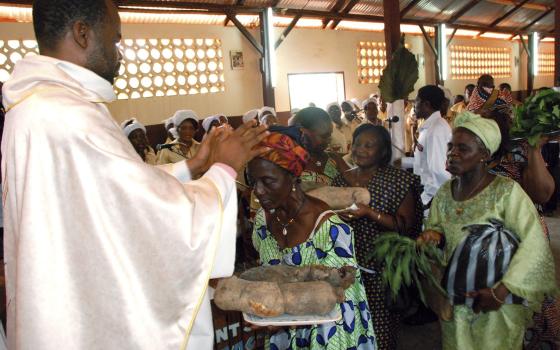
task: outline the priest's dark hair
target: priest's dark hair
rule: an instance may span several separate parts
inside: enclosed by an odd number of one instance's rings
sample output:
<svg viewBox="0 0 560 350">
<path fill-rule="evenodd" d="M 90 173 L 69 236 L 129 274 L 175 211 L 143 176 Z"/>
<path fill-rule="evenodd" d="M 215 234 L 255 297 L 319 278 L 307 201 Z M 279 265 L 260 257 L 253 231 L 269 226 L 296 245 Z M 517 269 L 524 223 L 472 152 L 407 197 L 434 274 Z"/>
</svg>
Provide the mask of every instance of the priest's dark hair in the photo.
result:
<svg viewBox="0 0 560 350">
<path fill-rule="evenodd" d="M 55 49 L 59 42 L 76 21 L 81 21 L 93 27 L 100 22 L 106 17 L 108 9 L 105 0 L 35 0 L 33 3 L 33 24 L 36 38 L 40 49 Z"/>
</svg>

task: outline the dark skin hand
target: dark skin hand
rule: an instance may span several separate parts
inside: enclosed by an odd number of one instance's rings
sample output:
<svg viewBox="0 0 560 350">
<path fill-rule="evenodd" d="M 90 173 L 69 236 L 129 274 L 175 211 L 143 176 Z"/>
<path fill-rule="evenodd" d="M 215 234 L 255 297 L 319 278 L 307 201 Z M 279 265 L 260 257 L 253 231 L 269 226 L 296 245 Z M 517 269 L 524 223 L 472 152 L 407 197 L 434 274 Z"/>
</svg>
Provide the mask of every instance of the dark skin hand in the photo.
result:
<svg viewBox="0 0 560 350">
<path fill-rule="evenodd" d="M 386 151 L 374 132 L 365 131 L 359 134 L 352 146 L 352 156 L 358 167 L 349 171 L 343 172 L 343 177 L 348 184 L 353 187 L 367 187 L 369 182 L 372 177 L 379 169 L 381 160 L 388 152 Z M 408 193 L 397 210 L 395 216 L 383 213 L 369 206 L 361 204 L 357 204 L 358 210 L 348 210 L 338 214 L 345 220 L 350 221 L 365 217 L 379 224 L 389 230 L 409 232 L 416 225 L 415 205 L 414 198 L 412 193 Z"/>
<path fill-rule="evenodd" d="M 257 145 L 269 134 L 265 126 L 255 127 L 256 121 L 252 120 L 233 130 L 227 125 L 213 129 L 203 141 L 198 151 L 195 156 L 186 162 L 193 176 L 196 177 L 207 171 L 212 164 L 220 162 L 230 166 L 238 172 L 252 159 L 268 151 L 268 148 L 260 147 Z"/>
<path fill-rule="evenodd" d="M 495 311 L 501 308 L 503 304 L 497 301 L 493 296 L 490 288 L 486 288 L 480 290 L 466 293 L 466 296 L 474 299 L 473 310 L 477 314 L 481 312 L 486 313 L 486 312 Z M 510 293 L 503 283 L 500 283 L 494 290 L 494 294 L 500 301 L 504 301 L 507 296 Z"/>
</svg>

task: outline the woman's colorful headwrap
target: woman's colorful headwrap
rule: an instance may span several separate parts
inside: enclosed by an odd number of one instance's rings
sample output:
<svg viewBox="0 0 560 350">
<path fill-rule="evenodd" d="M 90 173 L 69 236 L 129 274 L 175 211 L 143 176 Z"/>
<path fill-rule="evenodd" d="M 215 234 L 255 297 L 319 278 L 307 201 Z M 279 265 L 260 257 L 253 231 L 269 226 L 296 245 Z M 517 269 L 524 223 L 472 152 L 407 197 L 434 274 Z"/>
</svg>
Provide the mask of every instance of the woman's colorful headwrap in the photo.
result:
<svg viewBox="0 0 560 350">
<path fill-rule="evenodd" d="M 285 169 L 295 176 L 300 176 L 308 162 L 309 156 L 306 150 L 294 141 L 290 136 L 272 131 L 269 136 L 261 142 L 262 146 L 272 149 L 259 157 L 266 160 L 267 160 Z"/>
</svg>

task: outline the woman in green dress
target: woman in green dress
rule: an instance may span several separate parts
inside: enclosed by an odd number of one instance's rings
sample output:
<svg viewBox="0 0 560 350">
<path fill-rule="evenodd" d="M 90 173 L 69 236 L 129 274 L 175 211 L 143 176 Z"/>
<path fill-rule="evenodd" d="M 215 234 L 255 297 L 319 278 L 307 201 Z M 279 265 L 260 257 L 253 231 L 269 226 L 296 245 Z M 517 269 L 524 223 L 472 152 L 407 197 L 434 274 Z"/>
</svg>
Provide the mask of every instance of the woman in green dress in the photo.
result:
<svg viewBox="0 0 560 350">
<path fill-rule="evenodd" d="M 425 227 L 426 231 L 420 236 L 419 241 L 439 242 L 444 238 L 445 246 L 444 250 L 447 260 L 468 233 L 462 228 L 472 224 L 484 224 L 493 219 L 502 222 L 505 228 L 518 235 L 520 243 L 503 277 L 494 286 L 468 292 L 466 296 L 474 300 L 472 308 L 466 305 L 453 305 L 453 320 L 441 322 L 444 349 L 481 349 L 506 350 L 521 349 L 524 331 L 531 319 L 533 312 L 538 310 L 546 294 L 556 293 L 554 264 L 550 248 L 542 229 L 537 212 L 529 197 L 517 183 L 511 179 L 488 173 L 486 165 L 492 154 L 498 149 L 500 142 L 500 132 L 496 122 L 466 111 L 454 120 L 454 130 L 447 157 L 447 169 L 455 177 L 443 185 L 434 198 Z M 526 300 L 525 304 L 511 304 L 505 302 L 510 293 Z"/>
<path fill-rule="evenodd" d="M 286 135 L 272 133 L 263 144 L 272 150 L 250 162 L 248 167 L 249 179 L 253 183 L 255 193 L 262 207 L 256 215 L 252 238 L 253 244 L 258 253 L 261 264 L 270 265 L 284 264 L 294 266 L 317 265 L 340 268 L 344 266 L 357 267 L 354 250 L 353 230 L 330 210 L 324 202 L 308 196 L 301 190 L 298 179 L 301 174 L 308 159 L 307 152 Z M 273 332 L 266 338 L 266 349 L 376 349 L 376 343 L 369 309 L 359 270 L 356 269 L 355 281 L 345 292 L 344 301 L 336 306 L 342 314 L 342 320 L 313 326 L 302 326 L 295 328 L 283 328 Z"/>
<path fill-rule="evenodd" d="M 333 181 L 341 172 L 345 171 L 349 168 L 340 155 L 333 153 L 327 153 L 326 150 L 330 144 L 333 127 L 330 117 L 327 112 L 319 108 L 313 107 L 309 107 L 301 110 L 294 117 L 294 124 L 301 127 L 303 132 L 305 141 L 302 145 L 309 154 L 309 161 L 300 177 L 302 183 L 310 183 L 331 186 Z"/>
</svg>

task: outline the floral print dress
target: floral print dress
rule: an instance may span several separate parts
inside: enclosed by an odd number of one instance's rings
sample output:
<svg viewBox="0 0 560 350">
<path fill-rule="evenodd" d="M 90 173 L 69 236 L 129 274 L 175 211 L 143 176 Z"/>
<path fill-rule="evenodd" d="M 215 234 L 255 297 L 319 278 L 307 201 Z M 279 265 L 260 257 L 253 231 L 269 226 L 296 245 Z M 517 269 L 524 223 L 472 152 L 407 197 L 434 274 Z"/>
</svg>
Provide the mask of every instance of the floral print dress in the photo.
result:
<svg viewBox="0 0 560 350">
<path fill-rule="evenodd" d="M 360 272 L 356 269 L 356 281 L 345 292 L 345 301 L 336 306 L 340 309 L 343 317 L 340 321 L 312 326 L 303 326 L 292 329 L 285 328 L 267 338 L 266 343 L 266 349 L 276 350 L 317 349 L 360 350 L 371 350 L 376 349 L 376 341 L 364 287 L 362 285 Z M 337 268 L 345 266 L 357 266 L 354 253 L 353 230 L 337 216 L 333 215 L 329 217 L 313 231 L 306 241 L 296 246 L 290 248 L 280 249 L 272 233 L 268 230 L 264 211 L 260 209 L 257 213 L 252 237 L 253 243 L 263 265 L 273 265 L 284 264 L 293 266 L 320 265 Z"/>
</svg>

